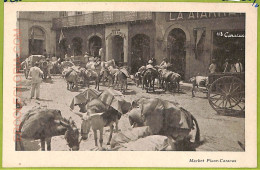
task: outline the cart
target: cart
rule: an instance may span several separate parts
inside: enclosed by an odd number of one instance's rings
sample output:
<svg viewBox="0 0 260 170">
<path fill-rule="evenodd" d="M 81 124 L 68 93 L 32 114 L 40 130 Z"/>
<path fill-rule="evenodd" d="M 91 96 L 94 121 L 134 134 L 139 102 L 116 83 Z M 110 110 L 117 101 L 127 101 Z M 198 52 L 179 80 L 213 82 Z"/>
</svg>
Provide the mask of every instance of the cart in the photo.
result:
<svg viewBox="0 0 260 170">
<path fill-rule="evenodd" d="M 245 73 L 243 72 L 237 72 L 233 73 L 229 72 L 227 73 L 214 73 L 209 75 L 208 95 L 208 99 L 209 103 L 214 110 L 219 114 L 223 113 L 226 114 L 237 114 L 244 113 L 245 109 Z"/>
<path fill-rule="evenodd" d="M 41 55 L 32 55 L 28 57 L 27 57 L 24 62 L 23 67 L 24 74 L 26 79 L 28 78 L 28 75 L 31 67 L 33 67 L 36 62 L 43 62 L 41 61 L 45 60 L 45 56 Z"/>
</svg>

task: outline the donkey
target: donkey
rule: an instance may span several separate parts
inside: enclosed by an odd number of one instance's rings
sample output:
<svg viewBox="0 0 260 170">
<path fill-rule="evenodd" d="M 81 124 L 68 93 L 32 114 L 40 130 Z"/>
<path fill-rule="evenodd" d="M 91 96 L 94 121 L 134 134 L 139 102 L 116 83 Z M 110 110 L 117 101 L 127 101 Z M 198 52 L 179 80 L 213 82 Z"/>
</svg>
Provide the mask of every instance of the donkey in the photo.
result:
<svg viewBox="0 0 260 170">
<path fill-rule="evenodd" d="M 121 117 L 121 113 L 120 113 L 110 106 L 107 106 L 102 102 L 98 99 L 95 99 L 91 101 L 84 107 L 88 110 L 85 112 L 84 108 L 81 107 L 81 111 L 86 113 L 81 113 L 73 112 L 82 118 L 81 131 L 82 140 L 87 140 L 90 130 L 91 126 L 94 133 L 95 145 L 96 146 L 98 146 L 97 139 L 97 133 L 98 129 L 100 133 L 100 137 L 99 141 L 101 149 L 102 148 L 103 140 L 103 128 L 109 126 L 110 128 L 110 132 L 109 139 L 106 145 L 110 145 L 110 143 L 112 136 L 114 128 L 114 123 L 116 123 L 116 129 L 118 129 L 118 121 Z"/>
<path fill-rule="evenodd" d="M 41 143 L 41 150 L 45 152 L 45 141 L 47 144 L 47 150 L 50 151 L 51 149 L 51 137 L 56 136 L 64 135 L 64 137 L 67 142 L 70 149 L 71 150 L 75 151 L 79 150 L 79 145 L 81 141 L 81 139 L 79 139 L 79 131 L 76 126 L 74 121 L 71 118 L 68 120 L 62 117 L 61 114 L 60 110 L 52 109 L 39 109 L 35 110 L 32 110 L 27 113 L 29 114 L 26 114 L 19 127 L 19 129 L 16 134 L 16 140 L 20 146 L 21 150 L 24 150 L 24 146 L 22 142 L 22 139 L 33 139 L 35 140 L 40 139 Z"/>
</svg>

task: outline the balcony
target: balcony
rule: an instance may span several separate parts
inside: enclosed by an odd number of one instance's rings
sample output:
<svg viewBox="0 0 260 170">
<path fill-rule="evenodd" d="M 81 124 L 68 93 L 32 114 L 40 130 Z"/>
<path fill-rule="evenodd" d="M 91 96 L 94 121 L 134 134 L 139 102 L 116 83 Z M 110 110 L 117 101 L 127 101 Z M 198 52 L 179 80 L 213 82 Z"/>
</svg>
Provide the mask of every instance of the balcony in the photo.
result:
<svg viewBox="0 0 260 170">
<path fill-rule="evenodd" d="M 90 13 L 81 15 L 70 16 L 58 18 L 53 19 L 53 28 L 55 29 L 59 29 L 65 27 L 83 26 L 88 25 L 97 25 L 101 24 L 118 23 L 130 22 L 133 21 L 152 20 L 152 12 L 92 12 L 94 13 Z"/>
</svg>

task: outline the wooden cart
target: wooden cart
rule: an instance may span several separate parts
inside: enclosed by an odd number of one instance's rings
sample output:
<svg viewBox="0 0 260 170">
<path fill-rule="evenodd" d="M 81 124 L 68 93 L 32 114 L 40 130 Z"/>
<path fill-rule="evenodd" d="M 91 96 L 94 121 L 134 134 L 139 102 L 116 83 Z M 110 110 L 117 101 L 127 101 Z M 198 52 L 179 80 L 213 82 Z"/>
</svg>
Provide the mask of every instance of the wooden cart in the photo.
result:
<svg viewBox="0 0 260 170">
<path fill-rule="evenodd" d="M 245 74 L 244 72 L 238 73 L 239 72 L 234 73 L 228 72 L 230 73 L 214 73 L 209 75 L 208 95 L 208 99 L 209 103 L 213 109 L 217 111 L 217 113 L 231 114 L 244 113 L 245 109 Z"/>
</svg>

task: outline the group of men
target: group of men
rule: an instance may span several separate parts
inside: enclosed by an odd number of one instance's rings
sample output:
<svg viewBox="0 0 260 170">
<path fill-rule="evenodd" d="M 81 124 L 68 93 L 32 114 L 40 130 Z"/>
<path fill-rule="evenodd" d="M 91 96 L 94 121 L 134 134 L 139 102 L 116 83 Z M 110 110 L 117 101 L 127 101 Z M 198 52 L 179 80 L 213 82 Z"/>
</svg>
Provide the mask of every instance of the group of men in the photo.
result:
<svg viewBox="0 0 260 170">
<path fill-rule="evenodd" d="M 225 73 L 226 72 L 243 72 L 243 66 L 240 59 L 238 59 L 234 62 L 232 62 L 228 57 L 225 61 L 225 62 L 222 67 L 222 71 Z M 212 73 L 221 72 L 221 68 L 219 68 L 215 59 L 213 59 L 212 62 L 209 67 L 209 73 Z"/>
</svg>

